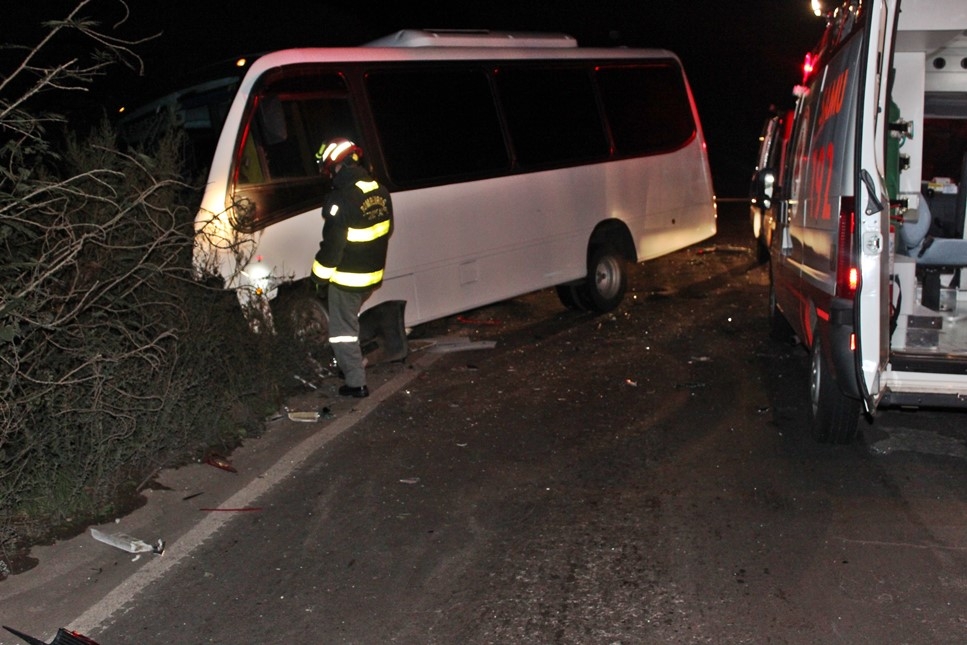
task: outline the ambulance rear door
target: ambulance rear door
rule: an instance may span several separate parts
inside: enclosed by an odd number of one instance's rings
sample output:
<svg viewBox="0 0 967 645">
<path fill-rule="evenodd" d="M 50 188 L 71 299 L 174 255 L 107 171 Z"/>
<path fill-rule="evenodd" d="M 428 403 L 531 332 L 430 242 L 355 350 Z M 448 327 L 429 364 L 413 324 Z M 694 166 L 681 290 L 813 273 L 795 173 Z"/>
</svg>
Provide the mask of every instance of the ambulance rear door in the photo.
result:
<svg viewBox="0 0 967 645">
<path fill-rule="evenodd" d="M 860 392 L 868 413 L 874 410 L 882 394 L 881 376 L 888 363 L 890 339 L 890 245 L 889 241 L 890 205 L 886 182 L 886 144 L 890 97 L 890 75 L 900 0 L 867 0 L 862 3 L 866 23 L 864 44 L 866 56 L 862 58 L 859 94 L 857 104 L 854 178 L 856 225 L 853 241 L 860 278 L 854 302 L 855 355 Z"/>
</svg>

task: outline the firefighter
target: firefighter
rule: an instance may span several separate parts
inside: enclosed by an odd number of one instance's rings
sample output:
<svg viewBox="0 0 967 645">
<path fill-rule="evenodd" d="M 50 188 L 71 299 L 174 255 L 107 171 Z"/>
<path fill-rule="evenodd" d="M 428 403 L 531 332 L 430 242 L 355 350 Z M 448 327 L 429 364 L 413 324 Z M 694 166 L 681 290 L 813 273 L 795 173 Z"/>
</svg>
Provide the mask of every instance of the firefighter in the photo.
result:
<svg viewBox="0 0 967 645">
<path fill-rule="evenodd" d="M 364 151 L 352 142 L 342 137 L 323 142 L 316 157 L 321 173 L 331 179 L 331 191 L 326 197 L 322 211 L 324 223 L 321 242 L 312 267 L 312 277 L 316 284 L 328 286 L 329 340 L 345 382 L 339 389 L 339 395 L 363 398 L 369 395 L 359 337 L 359 311 L 364 302 L 382 282 L 388 243 L 392 228 L 392 205 L 389 192 L 360 163 Z"/>
</svg>

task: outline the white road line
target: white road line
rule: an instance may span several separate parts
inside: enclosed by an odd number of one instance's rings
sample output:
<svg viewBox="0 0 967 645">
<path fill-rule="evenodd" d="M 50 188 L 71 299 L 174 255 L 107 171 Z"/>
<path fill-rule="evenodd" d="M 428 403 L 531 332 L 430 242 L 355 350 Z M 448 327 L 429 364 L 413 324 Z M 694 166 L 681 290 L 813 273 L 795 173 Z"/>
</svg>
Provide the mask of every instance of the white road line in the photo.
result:
<svg viewBox="0 0 967 645">
<path fill-rule="evenodd" d="M 292 474 L 302 463 L 332 440 L 363 419 L 384 400 L 402 388 L 420 373 L 420 368 L 426 367 L 442 356 L 426 354 L 413 363 L 413 369 L 407 369 L 372 392 L 370 397 L 360 400 L 355 406 L 356 413 L 339 418 L 314 433 L 287 453 L 265 472 L 222 504 L 225 508 L 242 508 L 254 505 L 256 500 Z M 110 592 L 99 602 L 73 621 L 71 629 L 84 634 L 94 634 L 139 593 L 152 583 L 159 580 L 169 571 L 190 555 L 217 531 L 238 516 L 233 514 L 215 513 L 209 515 L 167 548 L 163 556 L 152 559 Z"/>
</svg>

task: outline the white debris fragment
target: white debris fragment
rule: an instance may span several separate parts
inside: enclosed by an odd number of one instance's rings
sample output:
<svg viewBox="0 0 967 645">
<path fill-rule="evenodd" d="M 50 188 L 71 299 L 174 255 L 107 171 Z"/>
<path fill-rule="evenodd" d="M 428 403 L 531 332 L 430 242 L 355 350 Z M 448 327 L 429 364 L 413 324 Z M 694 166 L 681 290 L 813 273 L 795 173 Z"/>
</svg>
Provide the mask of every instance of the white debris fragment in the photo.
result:
<svg viewBox="0 0 967 645">
<path fill-rule="evenodd" d="M 91 528 L 90 531 L 93 538 L 101 542 L 127 552 L 135 554 L 144 553 L 164 554 L 164 541 L 159 539 L 154 545 L 149 544 L 139 539 L 123 534 L 109 534 L 101 531 L 95 528 Z"/>
<path fill-rule="evenodd" d="M 464 336 L 445 336 L 427 339 L 433 343 L 427 346 L 426 351 L 433 353 L 446 353 L 470 350 L 488 349 L 492 349 L 496 347 L 496 341 L 476 341 Z"/>
<path fill-rule="evenodd" d="M 288 418 L 293 421 L 309 423 L 307 422 L 315 422 L 319 420 L 320 416 L 319 411 L 290 411 L 288 414 Z"/>
</svg>

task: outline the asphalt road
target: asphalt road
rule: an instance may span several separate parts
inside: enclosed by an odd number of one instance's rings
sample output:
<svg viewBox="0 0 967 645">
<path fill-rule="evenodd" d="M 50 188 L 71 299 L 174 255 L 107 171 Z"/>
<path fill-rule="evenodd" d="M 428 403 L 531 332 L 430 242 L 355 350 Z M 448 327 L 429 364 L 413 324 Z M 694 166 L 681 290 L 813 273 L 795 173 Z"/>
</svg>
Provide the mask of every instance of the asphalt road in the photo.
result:
<svg viewBox="0 0 967 645">
<path fill-rule="evenodd" d="M 372 367 L 373 397 L 361 403 L 334 400 L 335 381 L 291 401 L 293 410 L 329 409 L 335 417 L 314 423 L 272 422 L 265 437 L 232 455 L 237 476 L 202 465 L 162 474 L 144 509 L 106 529 L 168 540 L 166 555 L 135 558 L 82 536 L 39 552 L 40 567 L 0 584 L 0 620 L 49 639 L 57 627 L 73 627 L 104 645 L 182 643 L 542 643 L 963 643 L 967 638 L 967 446 L 961 412 L 885 411 L 863 429 L 863 439 L 852 446 L 820 446 L 807 437 L 805 351 L 768 339 L 766 313 L 767 271 L 754 263 L 744 206 L 721 206 L 720 233 L 714 240 L 635 267 L 627 300 L 615 314 L 599 317 L 563 310 L 550 290 L 426 326 L 408 364 Z M 493 348 L 431 355 L 430 340 L 453 334 L 497 342 Z"/>
</svg>

